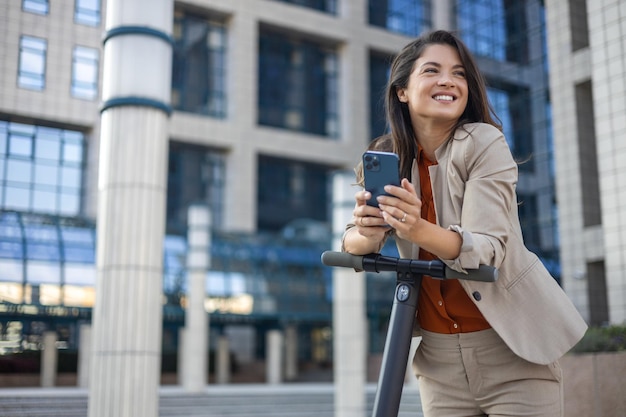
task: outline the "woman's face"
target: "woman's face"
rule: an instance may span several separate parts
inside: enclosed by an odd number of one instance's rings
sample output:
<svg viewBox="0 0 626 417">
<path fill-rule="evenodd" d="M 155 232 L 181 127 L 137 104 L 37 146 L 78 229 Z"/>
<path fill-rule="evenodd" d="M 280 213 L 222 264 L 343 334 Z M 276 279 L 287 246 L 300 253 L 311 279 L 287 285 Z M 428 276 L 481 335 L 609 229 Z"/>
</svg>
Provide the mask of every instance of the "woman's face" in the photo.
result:
<svg viewBox="0 0 626 417">
<path fill-rule="evenodd" d="M 425 48 L 422 55 L 416 60 L 406 88 L 398 89 L 397 94 L 400 101 L 407 103 L 413 124 L 423 122 L 431 122 L 456 123 L 466 108 L 468 99 L 468 87 L 464 68 L 457 52 L 452 46 L 443 44 L 432 44 Z"/>
</svg>

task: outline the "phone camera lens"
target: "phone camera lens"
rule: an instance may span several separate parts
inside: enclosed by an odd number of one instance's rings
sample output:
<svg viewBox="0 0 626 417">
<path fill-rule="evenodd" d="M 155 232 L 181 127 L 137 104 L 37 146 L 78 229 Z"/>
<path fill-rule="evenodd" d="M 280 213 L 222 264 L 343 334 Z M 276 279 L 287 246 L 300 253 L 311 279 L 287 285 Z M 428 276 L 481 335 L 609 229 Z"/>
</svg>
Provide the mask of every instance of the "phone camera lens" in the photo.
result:
<svg viewBox="0 0 626 417">
<path fill-rule="evenodd" d="M 379 162 L 378 160 L 374 160 L 372 163 L 374 167 L 378 167 L 379 166 Z"/>
<path fill-rule="evenodd" d="M 372 160 L 372 156 L 370 155 L 366 155 L 364 158 L 365 161 L 370 162 Z"/>
</svg>

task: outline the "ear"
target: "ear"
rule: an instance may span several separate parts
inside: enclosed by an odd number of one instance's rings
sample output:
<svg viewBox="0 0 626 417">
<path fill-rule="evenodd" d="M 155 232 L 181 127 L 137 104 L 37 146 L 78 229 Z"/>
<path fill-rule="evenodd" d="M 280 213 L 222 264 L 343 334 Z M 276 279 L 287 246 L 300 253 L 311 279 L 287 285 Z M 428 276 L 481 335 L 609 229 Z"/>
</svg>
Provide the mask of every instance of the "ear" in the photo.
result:
<svg viewBox="0 0 626 417">
<path fill-rule="evenodd" d="M 396 91 L 397 96 L 400 102 L 405 103 L 407 103 L 408 102 L 408 98 L 406 93 L 406 89 L 404 88 L 397 88 Z"/>
</svg>

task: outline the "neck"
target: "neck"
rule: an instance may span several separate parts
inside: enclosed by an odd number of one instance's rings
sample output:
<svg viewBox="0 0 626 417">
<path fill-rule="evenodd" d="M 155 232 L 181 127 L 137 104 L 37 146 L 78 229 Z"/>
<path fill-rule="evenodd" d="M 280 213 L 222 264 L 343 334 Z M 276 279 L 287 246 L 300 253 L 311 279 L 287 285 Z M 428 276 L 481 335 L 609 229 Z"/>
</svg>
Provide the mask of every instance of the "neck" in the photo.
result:
<svg viewBox="0 0 626 417">
<path fill-rule="evenodd" d="M 435 150 L 449 138 L 452 132 L 453 127 L 456 122 L 452 123 L 439 123 L 429 120 L 424 123 L 424 122 L 417 121 L 413 123 L 413 127 L 417 141 L 422 147 L 428 158 L 432 160 L 436 160 L 435 155 Z"/>
</svg>

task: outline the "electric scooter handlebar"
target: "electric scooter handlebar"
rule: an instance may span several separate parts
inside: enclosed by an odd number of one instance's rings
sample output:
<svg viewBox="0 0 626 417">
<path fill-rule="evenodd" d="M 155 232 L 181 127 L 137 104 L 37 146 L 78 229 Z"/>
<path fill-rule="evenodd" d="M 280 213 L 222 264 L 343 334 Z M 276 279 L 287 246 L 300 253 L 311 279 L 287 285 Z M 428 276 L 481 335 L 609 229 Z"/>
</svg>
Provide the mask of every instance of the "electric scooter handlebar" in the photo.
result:
<svg viewBox="0 0 626 417">
<path fill-rule="evenodd" d="M 326 251 L 321 254 L 321 260 L 324 265 L 335 267 L 344 267 L 371 272 L 394 271 L 404 271 L 419 274 L 429 275 L 433 278 L 442 279 L 461 279 L 485 282 L 493 282 L 497 280 L 498 276 L 498 270 L 492 266 L 484 265 L 480 265 L 479 268 L 467 270 L 467 273 L 458 272 L 448 267 L 440 260 L 422 261 L 424 260 L 406 259 L 386 256 L 376 253 L 365 255 L 354 255 L 344 252 Z"/>
</svg>

